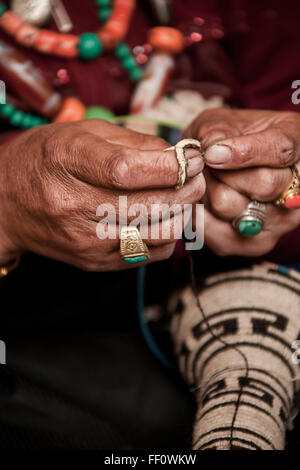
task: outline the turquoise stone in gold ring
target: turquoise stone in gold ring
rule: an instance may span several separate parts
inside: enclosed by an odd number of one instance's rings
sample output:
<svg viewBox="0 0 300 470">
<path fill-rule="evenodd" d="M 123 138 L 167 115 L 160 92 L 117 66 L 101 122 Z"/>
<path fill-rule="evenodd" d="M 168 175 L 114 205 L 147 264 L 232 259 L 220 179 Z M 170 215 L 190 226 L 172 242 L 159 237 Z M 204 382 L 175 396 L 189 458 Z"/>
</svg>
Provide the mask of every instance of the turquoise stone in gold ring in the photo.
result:
<svg viewBox="0 0 300 470">
<path fill-rule="evenodd" d="M 251 237 L 258 235 L 262 231 L 266 218 L 266 204 L 258 201 L 251 201 L 246 208 L 239 216 L 235 218 L 233 222 L 233 226 L 240 234 L 244 236 Z"/>
<path fill-rule="evenodd" d="M 137 227 L 133 226 L 122 226 L 120 233 L 120 256 L 124 262 L 133 264 L 145 261 L 150 258 L 149 251 L 147 245 L 143 241 L 141 237 L 140 233 Z"/>
</svg>

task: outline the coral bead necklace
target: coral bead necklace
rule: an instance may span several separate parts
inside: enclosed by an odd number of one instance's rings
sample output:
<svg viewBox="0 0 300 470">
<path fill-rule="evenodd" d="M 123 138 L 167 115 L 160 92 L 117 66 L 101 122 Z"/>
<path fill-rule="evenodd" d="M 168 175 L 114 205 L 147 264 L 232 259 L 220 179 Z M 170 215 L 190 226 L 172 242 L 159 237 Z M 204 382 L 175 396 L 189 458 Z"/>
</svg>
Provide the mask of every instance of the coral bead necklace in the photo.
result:
<svg viewBox="0 0 300 470">
<path fill-rule="evenodd" d="M 0 1 L 0 28 L 15 39 L 15 41 L 29 48 L 33 48 L 41 53 L 54 55 L 68 59 L 77 57 L 84 60 L 92 60 L 98 58 L 105 50 L 109 51 L 116 49 L 116 54 L 121 60 L 123 67 L 128 71 L 130 78 L 134 81 L 138 81 L 142 75 L 142 70 L 136 62 L 129 47 L 127 47 L 121 42 L 125 36 L 128 30 L 130 21 L 135 5 L 135 0 L 114 0 L 113 8 L 111 8 L 111 0 L 95 0 L 97 7 L 99 7 L 99 18 L 104 23 L 97 33 L 87 32 L 80 35 L 66 34 L 45 29 L 40 29 L 28 23 L 18 16 L 15 12 L 8 10 L 2 1 Z"/>
<path fill-rule="evenodd" d="M 112 0 L 94 0 L 99 10 L 98 16 L 103 24 L 97 33 L 87 32 L 77 36 L 38 28 L 27 22 L 13 11 L 8 10 L 5 4 L 0 0 L 0 27 L 17 42 L 28 48 L 33 48 L 41 53 L 55 55 L 66 59 L 77 58 L 84 60 L 90 60 L 98 58 L 105 51 L 113 51 L 132 81 L 139 82 L 143 75 L 143 70 L 137 62 L 128 45 L 123 42 L 128 30 L 131 17 L 137 0 Z M 51 89 L 47 83 L 42 84 L 40 79 L 40 89 L 49 90 L 44 95 L 55 94 L 56 108 L 45 113 L 36 103 L 28 103 L 44 116 L 38 116 L 15 108 L 12 103 L 0 104 L 0 116 L 9 121 L 11 125 L 25 129 L 52 122 L 72 122 L 84 119 L 99 118 L 113 120 L 113 114 L 101 107 L 86 108 L 82 102 L 73 96 L 62 101 L 58 94 Z M 153 68 L 161 67 L 165 62 L 165 70 L 156 77 L 154 73 L 150 91 L 154 97 L 159 96 L 163 88 L 163 83 L 174 63 L 173 57 L 183 49 L 184 45 L 183 34 L 173 27 L 153 27 L 149 32 L 148 36 L 149 46 L 153 51 L 148 65 L 153 76 Z M 13 51 L 9 51 L 10 46 L 5 46 L 0 40 L 0 52 L 9 56 L 9 60 L 18 61 L 18 69 L 22 68 L 21 62 L 25 63 L 24 58 L 17 57 Z M 146 97 L 143 88 L 136 90 L 136 99 L 132 98 L 135 110 L 140 109 L 140 99 Z M 33 75 L 38 76 L 38 71 L 32 70 Z M 5 59 L 3 55 L 2 66 L 5 66 Z M 144 77 L 148 77 L 149 69 Z M 35 68 L 31 62 L 30 67 Z M 143 79 L 138 86 L 142 85 Z"/>
</svg>

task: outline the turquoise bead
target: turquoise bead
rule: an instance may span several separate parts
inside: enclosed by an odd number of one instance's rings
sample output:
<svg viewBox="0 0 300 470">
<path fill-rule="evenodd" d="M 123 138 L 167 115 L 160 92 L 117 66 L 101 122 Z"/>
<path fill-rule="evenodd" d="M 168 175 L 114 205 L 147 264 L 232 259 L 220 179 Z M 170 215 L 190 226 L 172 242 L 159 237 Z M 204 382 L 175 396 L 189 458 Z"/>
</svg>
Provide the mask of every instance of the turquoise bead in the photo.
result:
<svg viewBox="0 0 300 470">
<path fill-rule="evenodd" d="M 80 59 L 89 60 L 94 59 L 100 56 L 102 52 L 103 49 L 102 44 L 100 40 L 96 34 L 92 33 L 85 33 L 79 36 L 78 50 Z"/>
<path fill-rule="evenodd" d="M 8 103 L 7 104 L 3 104 L 0 108 L 0 111 L 2 115 L 6 118 L 10 118 L 13 113 L 15 110 L 14 106 Z"/>
<path fill-rule="evenodd" d="M 129 75 L 132 80 L 134 81 L 138 81 L 142 78 L 143 74 L 143 71 L 141 67 L 137 66 L 135 67 L 129 71 Z"/>
<path fill-rule="evenodd" d="M 97 7 L 102 8 L 109 7 L 111 3 L 111 0 L 96 0 L 95 2 Z"/>
<path fill-rule="evenodd" d="M 124 258 L 124 260 L 125 262 L 133 264 L 133 263 L 137 263 L 147 260 L 147 256 L 143 255 L 144 256 L 140 256 L 128 258 Z"/>
<path fill-rule="evenodd" d="M 100 20 L 103 21 L 107 21 L 109 18 L 111 14 L 111 9 L 109 8 L 104 8 L 100 10 L 98 15 L 99 15 Z"/>
<path fill-rule="evenodd" d="M 29 114 L 25 114 L 20 124 L 23 129 L 27 129 L 31 128 L 34 121 L 33 122 L 33 117 L 32 115 L 28 113 Z"/>
<path fill-rule="evenodd" d="M 41 125 L 44 124 L 43 119 L 44 118 L 40 118 L 42 117 L 32 115 L 32 126 L 30 127 L 36 127 Z"/>
<path fill-rule="evenodd" d="M 23 112 L 19 110 L 14 110 L 14 111 L 10 117 L 10 123 L 14 126 L 19 126 L 21 123 L 24 117 L 24 112 Z"/>
<path fill-rule="evenodd" d="M 0 17 L 1 17 L 3 13 L 7 10 L 7 8 L 1 1 L 0 4 Z"/>
<path fill-rule="evenodd" d="M 251 237 L 256 235 L 260 233 L 262 229 L 262 225 L 260 222 L 256 221 L 252 221 L 242 220 L 238 225 L 238 229 L 239 231 L 242 235 Z"/>
<path fill-rule="evenodd" d="M 127 56 L 129 57 L 125 57 L 122 61 L 122 64 L 125 69 L 129 71 L 133 70 L 137 65 L 136 60 L 131 56 Z"/>
<path fill-rule="evenodd" d="M 120 59 L 124 59 L 127 57 L 131 57 L 131 50 L 130 50 L 129 46 L 124 43 L 120 43 L 115 49 L 115 53 L 116 57 Z"/>
</svg>

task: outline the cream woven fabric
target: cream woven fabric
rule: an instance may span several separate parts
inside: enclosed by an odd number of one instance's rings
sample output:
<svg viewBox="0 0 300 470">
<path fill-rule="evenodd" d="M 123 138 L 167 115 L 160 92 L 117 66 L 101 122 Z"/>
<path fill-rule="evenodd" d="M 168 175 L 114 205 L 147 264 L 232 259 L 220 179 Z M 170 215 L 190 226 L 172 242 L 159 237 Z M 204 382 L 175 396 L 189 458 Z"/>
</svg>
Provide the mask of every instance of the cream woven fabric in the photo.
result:
<svg viewBox="0 0 300 470">
<path fill-rule="evenodd" d="M 184 378 L 194 391 L 198 405 L 198 409 L 195 423 L 193 448 L 201 450 L 208 449 L 283 449 L 285 444 L 285 432 L 294 414 L 294 399 L 300 382 L 294 379 L 300 376 L 299 366 L 292 361 L 293 350 L 291 345 L 300 335 L 300 276 L 298 272 L 282 273 L 271 267 L 256 266 L 251 269 L 235 271 L 208 278 L 199 297 L 211 329 L 223 341 L 239 349 L 247 358 L 249 368 L 246 372 L 245 360 L 234 348 L 228 347 L 212 335 L 197 306 L 192 292 L 189 287 L 181 294 L 172 317 L 172 334 L 179 366 Z"/>
</svg>

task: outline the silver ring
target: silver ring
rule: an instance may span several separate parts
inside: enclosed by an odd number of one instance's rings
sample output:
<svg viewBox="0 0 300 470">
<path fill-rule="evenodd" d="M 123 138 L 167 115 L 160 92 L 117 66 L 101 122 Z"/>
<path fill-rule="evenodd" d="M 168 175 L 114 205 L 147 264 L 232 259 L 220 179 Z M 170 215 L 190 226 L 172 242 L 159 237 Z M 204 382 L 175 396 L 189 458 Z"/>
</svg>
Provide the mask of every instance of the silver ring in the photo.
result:
<svg viewBox="0 0 300 470">
<path fill-rule="evenodd" d="M 266 204 L 255 200 L 250 202 L 245 210 L 237 217 L 236 217 L 232 223 L 233 227 L 240 233 L 245 236 L 249 236 L 249 237 L 257 235 L 261 232 L 264 226 L 266 219 L 267 212 L 267 208 Z"/>
</svg>

